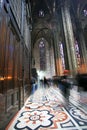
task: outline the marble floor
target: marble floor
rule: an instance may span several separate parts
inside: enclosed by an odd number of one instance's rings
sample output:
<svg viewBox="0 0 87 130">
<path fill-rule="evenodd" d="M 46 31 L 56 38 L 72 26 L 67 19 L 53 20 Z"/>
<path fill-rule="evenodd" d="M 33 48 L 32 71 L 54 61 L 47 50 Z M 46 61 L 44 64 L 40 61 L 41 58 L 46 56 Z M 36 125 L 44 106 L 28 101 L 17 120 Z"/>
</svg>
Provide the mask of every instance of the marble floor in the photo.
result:
<svg viewBox="0 0 87 130">
<path fill-rule="evenodd" d="M 64 97 L 59 88 L 55 86 L 52 86 L 48 88 L 40 87 L 32 94 L 30 96 L 25 103 L 23 107 L 19 112 L 9 124 L 6 130 L 87 130 L 87 115 L 86 106 L 85 109 L 82 107 L 81 108 L 81 104 L 79 104 L 80 97 L 78 93 L 74 93 L 77 92 L 73 89 L 70 93 L 69 100 L 67 101 Z"/>
</svg>

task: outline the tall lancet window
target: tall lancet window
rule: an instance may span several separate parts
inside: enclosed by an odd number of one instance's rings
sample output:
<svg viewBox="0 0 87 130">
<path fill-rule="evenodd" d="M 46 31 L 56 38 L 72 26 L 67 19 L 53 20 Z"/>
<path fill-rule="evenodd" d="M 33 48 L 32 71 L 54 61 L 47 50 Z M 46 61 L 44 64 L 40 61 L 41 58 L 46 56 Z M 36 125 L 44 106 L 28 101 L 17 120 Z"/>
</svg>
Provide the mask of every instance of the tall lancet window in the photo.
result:
<svg viewBox="0 0 87 130">
<path fill-rule="evenodd" d="M 77 39 L 75 42 L 75 48 L 77 61 L 77 66 L 79 69 L 81 61 L 80 57 L 80 53 L 78 43 Z"/>
<path fill-rule="evenodd" d="M 87 3 L 82 10 L 81 14 L 82 16 L 80 17 L 87 18 Z"/>
<path fill-rule="evenodd" d="M 39 48 L 40 60 L 40 70 L 45 70 L 46 68 L 46 57 L 45 53 L 46 53 L 45 47 L 45 43 L 43 42 L 46 42 L 42 39 L 44 38 L 42 38 L 39 44 Z"/>
<path fill-rule="evenodd" d="M 84 9 L 83 11 L 85 18 L 87 15 L 87 9 Z"/>
<path fill-rule="evenodd" d="M 0 9 L 1 9 L 3 4 L 3 0 L 0 0 Z"/>
<path fill-rule="evenodd" d="M 60 53 L 62 64 L 62 68 L 65 69 L 65 65 L 64 56 L 63 45 L 61 41 L 59 45 L 60 49 Z"/>
</svg>

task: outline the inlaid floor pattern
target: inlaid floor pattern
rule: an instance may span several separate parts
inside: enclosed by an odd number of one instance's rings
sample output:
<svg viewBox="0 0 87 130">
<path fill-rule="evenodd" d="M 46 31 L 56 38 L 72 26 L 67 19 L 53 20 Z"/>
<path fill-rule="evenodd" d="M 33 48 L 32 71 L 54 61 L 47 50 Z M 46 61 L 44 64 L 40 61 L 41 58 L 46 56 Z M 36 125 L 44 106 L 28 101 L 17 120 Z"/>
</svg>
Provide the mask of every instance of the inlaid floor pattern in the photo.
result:
<svg viewBox="0 0 87 130">
<path fill-rule="evenodd" d="M 73 102 L 66 103 L 66 102 L 60 91 L 57 87 L 52 87 L 52 86 L 49 88 L 40 88 L 35 91 L 35 93 L 30 96 L 25 103 L 23 107 L 19 112 L 15 118 L 10 124 L 8 128 L 5 130 L 87 130 L 87 112 L 82 109 L 81 109 L 73 104 L 71 103 Z"/>
</svg>

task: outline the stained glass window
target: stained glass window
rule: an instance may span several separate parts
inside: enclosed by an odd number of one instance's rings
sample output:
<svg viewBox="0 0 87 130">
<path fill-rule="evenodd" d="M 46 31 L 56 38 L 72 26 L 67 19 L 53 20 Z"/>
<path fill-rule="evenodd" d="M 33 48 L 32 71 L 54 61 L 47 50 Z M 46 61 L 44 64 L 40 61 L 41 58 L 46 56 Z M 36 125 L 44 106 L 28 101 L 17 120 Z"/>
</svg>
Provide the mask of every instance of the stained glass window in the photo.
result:
<svg viewBox="0 0 87 130">
<path fill-rule="evenodd" d="M 64 56 L 63 48 L 63 44 L 60 42 L 59 46 L 60 48 L 60 55 L 62 63 L 62 68 L 65 69 L 65 65 Z"/>
<path fill-rule="evenodd" d="M 41 10 L 39 12 L 39 17 L 44 17 L 44 12 L 45 11 Z"/>
<path fill-rule="evenodd" d="M 40 58 L 40 70 L 45 70 L 46 68 L 46 61 L 45 48 L 45 43 L 43 42 L 46 42 L 42 39 L 44 38 L 42 38 L 39 44 L 39 48 Z"/>
<path fill-rule="evenodd" d="M 77 63 L 78 69 L 80 66 L 80 57 L 79 48 L 77 40 L 75 42 L 75 49 L 76 53 Z"/>
<path fill-rule="evenodd" d="M 81 17 L 85 17 L 83 18 L 87 17 L 87 3 L 82 10 L 81 15 L 83 16 Z"/>
<path fill-rule="evenodd" d="M 87 16 L 87 10 L 85 9 L 83 10 L 84 16 Z"/>
<path fill-rule="evenodd" d="M 0 9 L 1 9 L 3 4 L 3 0 L 0 0 Z"/>
</svg>

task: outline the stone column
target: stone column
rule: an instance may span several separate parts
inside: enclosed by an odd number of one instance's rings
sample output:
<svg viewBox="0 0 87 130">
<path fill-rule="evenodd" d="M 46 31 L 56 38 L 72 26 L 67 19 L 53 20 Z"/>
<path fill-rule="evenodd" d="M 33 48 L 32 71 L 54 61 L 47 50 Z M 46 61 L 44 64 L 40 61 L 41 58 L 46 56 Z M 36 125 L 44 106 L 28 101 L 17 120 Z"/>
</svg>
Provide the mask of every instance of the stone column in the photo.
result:
<svg viewBox="0 0 87 130">
<path fill-rule="evenodd" d="M 60 75 L 60 58 L 61 60 L 60 55 L 59 42 L 59 36 L 58 38 L 59 34 L 58 21 L 59 20 L 55 17 L 58 17 L 58 15 L 55 15 L 53 18 L 52 25 L 54 26 L 52 26 L 54 38 L 54 49 L 55 61 L 55 65 L 56 75 Z"/>
<path fill-rule="evenodd" d="M 67 57 L 68 55 L 69 68 L 71 72 L 72 75 L 75 75 L 77 71 L 77 64 L 75 50 L 75 44 L 73 32 L 72 24 L 70 15 L 69 6 L 69 0 L 68 0 L 64 1 L 65 2 L 61 1 L 65 4 L 62 6 L 61 4 L 61 9 L 63 24 L 65 37 L 66 45 Z"/>
<path fill-rule="evenodd" d="M 79 38 L 79 45 L 81 58 L 82 62 L 81 60 L 82 63 L 80 63 L 86 65 L 84 66 L 85 68 L 84 67 L 86 74 L 87 72 L 87 51 L 84 37 L 83 30 L 81 23 L 79 19 L 77 19 L 77 26 L 76 24 L 77 28 L 77 34 Z"/>
<path fill-rule="evenodd" d="M 56 61 L 57 57 L 57 53 L 56 40 L 56 32 L 57 31 L 53 30 L 54 40 L 54 44 L 53 42 L 54 46 L 54 53 L 55 65 L 55 72 L 57 76 L 57 59 Z"/>
</svg>

